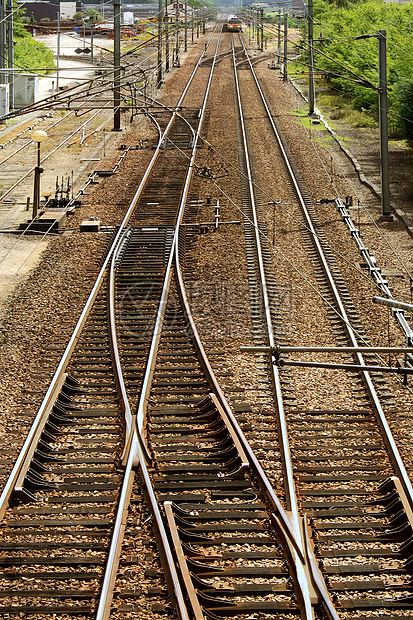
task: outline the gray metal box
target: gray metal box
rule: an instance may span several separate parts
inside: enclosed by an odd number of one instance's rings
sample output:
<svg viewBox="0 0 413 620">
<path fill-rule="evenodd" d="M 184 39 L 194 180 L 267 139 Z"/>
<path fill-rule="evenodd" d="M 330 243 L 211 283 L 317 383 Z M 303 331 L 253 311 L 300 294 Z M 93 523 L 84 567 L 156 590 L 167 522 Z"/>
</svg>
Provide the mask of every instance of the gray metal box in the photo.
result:
<svg viewBox="0 0 413 620">
<path fill-rule="evenodd" d="M 14 108 L 21 109 L 38 101 L 39 95 L 39 76 L 32 74 L 15 74 L 14 81 Z"/>
<path fill-rule="evenodd" d="M 9 84 L 0 84 L 0 117 L 9 113 L 10 91 Z"/>
</svg>

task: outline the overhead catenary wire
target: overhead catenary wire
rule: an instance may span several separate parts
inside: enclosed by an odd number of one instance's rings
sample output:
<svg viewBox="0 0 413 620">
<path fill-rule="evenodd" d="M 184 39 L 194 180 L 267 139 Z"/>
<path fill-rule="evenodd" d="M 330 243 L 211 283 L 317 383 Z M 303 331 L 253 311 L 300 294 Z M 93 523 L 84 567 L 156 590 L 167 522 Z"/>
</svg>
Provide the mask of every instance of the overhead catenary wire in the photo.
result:
<svg viewBox="0 0 413 620">
<path fill-rule="evenodd" d="M 32 255 L 36 250 L 39 245 L 42 241 L 44 236 L 42 238 L 33 250 L 30 255 L 19 267 L 15 274 L 11 276 L 1 292 L 2 294 L 7 288 L 11 282 L 21 270 Z M 30 231 L 30 226 L 26 228 L 26 229 L 16 240 L 16 244 L 14 244 L 15 246 L 18 242 L 18 239 L 21 239 L 24 235 L 29 233 Z M 0 261 L 0 263 L 6 259 L 7 255 L 9 255 L 13 248 L 9 249 L 9 250 L 6 255 L 2 257 L 2 261 Z M 90 121 L 92 119 L 88 119 L 82 126 L 83 127 L 86 123 Z M 50 230 L 46 231 L 45 235 L 50 234 Z M 132 68 L 136 67 L 134 66 L 136 65 L 131 65 Z M 103 105 L 100 109 L 101 109 L 105 108 L 104 107 Z M 29 145 L 32 142 L 28 142 Z M 78 128 L 76 131 L 80 130 Z M 70 113 L 73 111 L 69 112 Z"/>
<path fill-rule="evenodd" d="M 366 275 L 358 270 L 357 269 L 358 273 L 359 273 L 370 280 Z M 269 199 L 272 201 L 273 201 L 272 197 L 267 194 Z M 293 214 L 289 213 L 289 215 L 295 219 L 295 215 L 294 217 Z M 279 248 L 276 248 L 274 245 L 274 247 L 278 252 L 279 250 Z M 221 157 L 222 157 L 218 152 L 217 150 L 216 153 Z M 230 162 L 226 162 L 229 163 L 230 165 L 234 165 Z M 270 243 L 271 243 L 271 241 L 267 239 Z M 261 189 L 260 187 L 261 191 L 263 191 L 262 188 Z M 209 146 L 211 146 L 210 144 Z M 236 206 L 235 204 L 234 206 Z"/>
</svg>

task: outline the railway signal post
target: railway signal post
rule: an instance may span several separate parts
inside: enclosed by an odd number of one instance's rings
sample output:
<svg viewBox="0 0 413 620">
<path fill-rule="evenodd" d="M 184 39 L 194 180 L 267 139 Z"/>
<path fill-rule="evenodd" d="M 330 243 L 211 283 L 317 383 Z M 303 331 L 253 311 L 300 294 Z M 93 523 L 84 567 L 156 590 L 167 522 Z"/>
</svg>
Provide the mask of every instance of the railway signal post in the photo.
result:
<svg viewBox="0 0 413 620">
<path fill-rule="evenodd" d="M 40 206 L 40 176 L 43 171 L 41 167 L 40 148 L 40 144 L 47 139 L 47 132 L 40 130 L 35 130 L 31 136 L 33 142 L 37 144 L 37 164 L 35 168 L 34 175 L 34 185 L 33 206 L 32 219 L 34 220 L 38 213 Z"/>
</svg>

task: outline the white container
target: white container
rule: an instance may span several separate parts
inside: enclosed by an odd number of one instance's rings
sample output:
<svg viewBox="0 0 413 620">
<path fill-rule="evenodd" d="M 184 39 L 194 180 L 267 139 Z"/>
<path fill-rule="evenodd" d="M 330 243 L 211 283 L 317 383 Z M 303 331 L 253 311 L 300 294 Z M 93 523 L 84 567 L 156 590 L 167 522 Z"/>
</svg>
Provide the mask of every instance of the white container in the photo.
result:
<svg viewBox="0 0 413 620">
<path fill-rule="evenodd" d="M 134 16 L 133 12 L 124 12 L 123 15 L 123 24 L 126 25 L 133 25 L 134 21 Z"/>
<path fill-rule="evenodd" d="M 8 82 L 7 84 L 0 84 L 0 116 L 2 116 L 8 114 L 10 110 L 10 90 Z"/>
<path fill-rule="evenodd" d="M 20 109 L 37 102 L 39 98 L 39 76 L 32 74 L 15 74 L 14 81 L 14 109 Z"/>
</svg>

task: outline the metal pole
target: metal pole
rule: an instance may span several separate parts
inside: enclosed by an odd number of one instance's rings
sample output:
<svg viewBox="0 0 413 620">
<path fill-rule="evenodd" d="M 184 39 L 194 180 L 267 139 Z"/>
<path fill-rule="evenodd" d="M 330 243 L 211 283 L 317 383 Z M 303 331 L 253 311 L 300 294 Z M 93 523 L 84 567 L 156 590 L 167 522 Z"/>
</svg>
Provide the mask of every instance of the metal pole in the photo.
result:
<svg viewBox="0 0 413 620">
<path fill-rule="evenodd" d="M 411 304 L 406 303 L 397 301 L 392 299 L 377 297 L 373 297 L 373 302 L 391 307 L 392 308 L 405 309 L 403 310 L 413 311 L 413 305 Z"/>
<path fill-rule="evenodd" d="M 332 353 L 373 353 L 401 353 L 405 354 L 409 353 L 413 353 L 413 347 L 407 347 L 347 347 L 345 346 L 341 347 L 325 346 L 327 347 L 307 346 L 282 346 L 278 347 L 258 346 L 244 346 L 240 347 L 240 351 L 259 353 L 269 353 L 273 355 L 277 355 L 281 353 L 294 353 L 298 352 L 303 353 L 313 352 Z"/>
<path fill-rule="evenodd" d="M 13 27 L 13 9 L 12 0 L 7 0 L 7 8 L 6 12 L 7 18 L 7 49 L 8 53 L 7 58 L 8 64 L 9 100 L 9 104 L 11 110 L 14 106 L 14 46 L 13 38 L 14 34 Z"/>
<path fill-rule="evenodd" d="M 307 16 L 306 11 L 306 7 L 304 7 L 303 27 L 303 39 L 304 43 L 305 43 L 307 35 L 306 34 L 306 22 Z"/>
<path fill-rule="evenodd" d="M 184 51 L 187 52 L 187 48 L 188 32 L 188 17 L 187 4 L 187 0 L 185 0 L 185 17 L 184 36 L 185 39 L 184 44 Z"/>
<path fill-rule="evenodd" d="M 159 0 L 158 5 L 158 38 L 157 61 L 157 88 L 160 88 L 162 84 L 162 76 L 163 78 L 162 69 L 162 32 L 163 10 L 163 4 L 162 0 Z"/>
<path fill-rule="evenodd" d="M 278 44 L 277 53 L 278 59 L 277 63 L 280 64 L 281 60 L 281 12 L 279 9 L 278 16 Z"/>
<path fill-rule="evenodd" d="M 91 15 L 91 21 L 90 25 L 91 29 L 90 37 L 91 49 L 91 62 L 93 65 L 94 57 L 94 46 L 93 42 L 94 30 L 94 17 L 95 16 Z"/>
<path fill-rule="evenodd" d="M 283 81 L 287 81 L 287 47 L 288 25 L 288 16 L 286 12 L 284 12 L 284 58 L 283 77 Z"/>
<path fill-rule="evenodd" d="M 313 46 L 313 0 L 308 0 L 308 55 L 309 77 L 309 90 L 308 94 L 309 106 L 309 114 L 310 116 L 314 115 L 315 103 L 314 73 Z"/>
<path fill-rule="evenodd" d="M 120 104 L 121 100 L 120 87 L 120 30 L 121 4 L 120 0 L 114 0 L 113 4 L 114 10 L 114 124 L 113 131 L 121 131 Z"/>
<path fill-rule="evenodd" d="M 60 84 L 59 82 L 60 78 L 60 13 L 58 10 L 57 15 L 57 48 L 56 69 L 56 88 L 57 94 L 59 94 Z"/>
<path fill-rule="evenodd" d="M 167 10 L 167 4 L 168 0 L 165 0 L 165 13 L 164 17 L 165 23 L 165 72 L 169 72 L 170 67 L 169 65 L 170 61 L 169 54 L 169 23 L 168 25 L 169 18 Z"/>
<path fill-rule="evenodd" d="M 260 12 L 261 30 L 261 50 L 263 53 L 264 47 L 264 26 L 263 19 L 264 11 L 261 7 Z"/>
<path fill-rule="evenodd" d="M 381 191 L 382 213 L 381 219 L 388 221 L 392 221 L 390 206 L 389 179 L 388 144 L 387 100 L 387 76 L 386 53 L 386 30 L 378 30 L 379 66 L 379 117 L 380 139 L 381 173 Z"/>
<path fill-rule="evenodd" d="M 40 175 L 41 171 L 40 162 L 41 162 L 40 157 L 40 141 L 37 144 L 37 164 L 35 168 L 34 175 L 34 191 L 33 204 L 32 219 L 35 219 L 38 213 L 40 205 Z"/>
<path fill-rule="evenodd" d="M 192 6 L 191 9 L 191 42 L 193 45 L 194 41 L 194 6 Z"/>
<path fill-rule="evenodd" d="M 0 83 L 7 83 L 7 79 L 6 72 L 3 70 L 6 69 L 7 47 L 6 32 L 6 28 L 5 13 L 6 15 L 5 4 L 6 0 L 0 0 Z"/>
<path fill-rule="evenodd" d="M 298 360 L 297 361 L 280 359 L 279 362 L 279 366 L 290 366 L 308 368 L 342 369 L 351 371 L 358 370 L 365 372 L 385 372 L 399 374 L 413 374 L 413 368 L 397 367 L 369 366 L 365 365 L 349 364 L 320 363 L 316 362 L 309 362 Z"/>
<path fill-rule="evenodd" d="M 201 9 L 202 21 L 202 34 L 206 34 L 205 33 L 206 22 L 205 13 L 203 9 Z"/>
<path fill-rule="evenodd" d="M 178 19 L 178 15 L 179 7 L 178 0 L 176 0 L 175 21 L 175 52 L 175 65 L 179 67 L 179 30 L 178 26 L 179 24 Z"/>
</svg>

